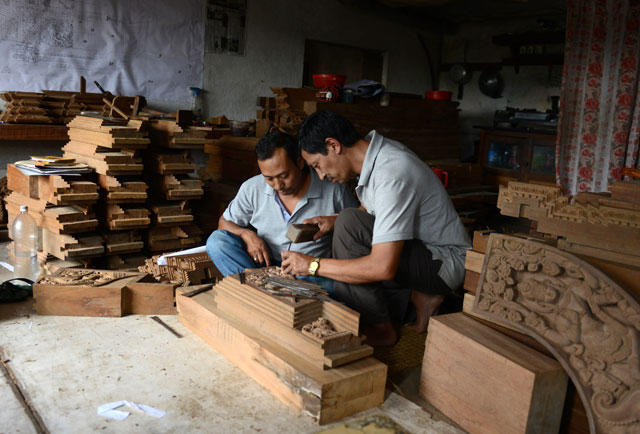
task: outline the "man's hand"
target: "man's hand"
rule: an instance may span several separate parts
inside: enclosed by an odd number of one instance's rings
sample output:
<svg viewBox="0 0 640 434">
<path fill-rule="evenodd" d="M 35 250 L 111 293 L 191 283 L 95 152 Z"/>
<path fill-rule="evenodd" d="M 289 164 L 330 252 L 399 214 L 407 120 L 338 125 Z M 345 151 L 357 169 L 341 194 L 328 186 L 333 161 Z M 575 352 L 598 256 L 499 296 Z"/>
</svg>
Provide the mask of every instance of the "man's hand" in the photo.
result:
<svg viewBox="0 0 640 434">
<path fill-rule="evenodd" d="M 323 236 L 333 231 L 334 226 L 337 216 L 338 215 L 332 215 L 330 216 L 319 216 L 312 218 L 307 219 L 302 222 L 304 224 L 315 224 L 319 226 L 319 230 L 314 236 L 313 240 L 316 241 Z"/>
<path fill-rule="evenodd" d="M 256 264 L 266 264 L 266 266 L 270 266 L 271 262 L 269 250 L 265 242 L 252 230 L 246 229 L 240 235 L 240 236 L 247 246 L 247 252 Z"/>
<path fill-rule="evenodd" d="M 311 256 L 302 253 L 289 251 L 281 251 L 282 261 L 281 265 L 283 272 L 301 276 L 310 275 L 309 270 L 310 264 L 314 258 Z"/>
</svg>

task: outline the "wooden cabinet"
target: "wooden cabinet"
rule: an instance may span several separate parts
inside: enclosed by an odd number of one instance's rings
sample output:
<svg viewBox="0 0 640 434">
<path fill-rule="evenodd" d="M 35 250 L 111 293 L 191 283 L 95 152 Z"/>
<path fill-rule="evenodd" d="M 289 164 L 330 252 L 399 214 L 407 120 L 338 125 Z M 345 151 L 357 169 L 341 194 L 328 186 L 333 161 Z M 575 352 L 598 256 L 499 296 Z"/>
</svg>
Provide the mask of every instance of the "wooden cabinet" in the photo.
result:
<svg viewBox="0 0 640 434">
<path fill-rule="evenodd" d="M 498 129 L 482 129 L 481 133 L 479 161 L 484 170 L 484 183 L 488 185 L 506 185 L 508 181 L 513 180 L 528 182 L 536 182 L 555 186 L 555 146 L 556 132 L 542 133 L 538 132 L 534 133 L 521 131 Z"/>
</svg>

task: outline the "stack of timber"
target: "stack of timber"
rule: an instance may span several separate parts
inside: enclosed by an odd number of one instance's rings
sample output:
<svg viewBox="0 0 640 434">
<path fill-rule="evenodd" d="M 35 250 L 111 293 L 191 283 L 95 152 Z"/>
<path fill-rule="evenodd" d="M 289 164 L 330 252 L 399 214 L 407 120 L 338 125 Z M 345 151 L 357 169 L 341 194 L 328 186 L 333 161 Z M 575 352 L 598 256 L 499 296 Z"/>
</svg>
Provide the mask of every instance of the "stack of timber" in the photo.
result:
<svg viewBox="0 0 640 434">
<path fill-rule="evenodd" d="M 640 181 L 621 181 L 613 184 L 611 193 L 579 193 L 572 197 L 562 195 L 559 187 L 550 187 L 518 182 L 510 182 L 507 187 L 501 187 L 497 204 L 503 215 L 528 218 L 537 221 L 536 231 L 545 237 L 555 239 L 558 248 L 578 256 L 611 277 L 636 296 L 640 295 Z"/>
<path fill-rule="evenodd" d="M 52 274 L 40 277 L 33 288 L 34 305 L 37 313 L 41 315 L 119 317 L 129 314 L 162 315 L 175 314 L 175 285 L 155 282 L 147 273 L 115 272 L 116 271 L 63 268 Z"/>
<path fill-rule="evenodd" d="M 147 259 L 143 265 L 138 268 L 139 271 L 147 273 L 153 276 L 157 281 L 164 282 L 170 282 L 177 285 L 186 286 L 201 284 L 217 281 L 223 277 L 217 269 L 206 253 L 190 253 L 192 254 L 170 255 L 157 255 Z M 166 265 L 158 265 L 158 259 L 164 256 L 166 260 Z"/>
<path fill-rule="evenodd" d="M 151 120 L 149 126 L 151 139 L 155 146 L 160 146 L 165 148 L 180 149 L 197 149 L 202 150 L 204 146 L 210 139 L 213 133 L 211 127 L 202 127 L 190 125 L 190 122 L 182 122 L 179 120 Z"/>
<path fill-rule="evenodd" d="M 13 91 L 0 94 L 0 98 L 6 102 L 6 109 L 0 116 L 0 121 L 8 123 L 65 124 L 83 111 L 91 111 L 99 114 L 104 112 L 103 95 L 96 93 L 86 93 L 45 90 L 41 93 L 31 92 L 19 92 Z"/>
<path fill-rule="evenodd" d="M 320 300 L 276 296 L 277 286 L 271 292 L 250 283 L 241 283 L 238 275 L 227 277 L 209 290 L 188 292 L 177 289 L 176 300 L 180 321 L 246 373 L 290 407 L 311 417 L 321 424 L 330 423 L 359 411 L 379 405 L 383 401 L 387 367 L 370 356 L 372 349 L 360 343 L 358 314 L 339 304 Z M 317 326 L 327 325 L 321 318 L 332 322 L 334 330 L 323 338 L 321 333 L 311 335 Z"/>
<path fill-rule="evenodd" d="M 193 161 L 189 150 L 171 149 L 181 137 L 189 144 L 188 132 L 192 127 L 180 127 L 178 123 L 173 121 L 153 121 L 165 126 L 173 125 L 186 132 L 173 135 L 174 142 L 160 139 L 157 133 L 152 136 L 152 149 L 146 153 L 144 161 L 147 176 L 150 181 L 150 193 L 149 208 L 151 212 L 152 225 L 145 233 L 146 247 L 148 251 L 153 252 L 180 250 L 194 246 L 199 245 L 201 231 L 195 224 L 189 201 L 201 199 L 203 192 L 203 180 L 192 176 L 196 166 Z M 202 138 L 207 134 L 205 130 L 195 130 L 202 132 Z M 199 147 L 203 147 L 206 140 L 202 139 Z M 168 128 L 160 131 L 172 131 Z"/>
<path fill-rule="evenodd" d="M 9 229 L 17 215 L 21 205 L 27 205 L 28 211 L 40 228 L 42 244 L 39 248 L 43 253 L 43 257 L 52 255 L 62 260 L 100 256 L 104 253 L 102 238 L 92 233 L 98 226 L 94 208 L 98 200 L 98 187 L 95 183 L 74 177 L 55 175 L 34 175 L 23 172 L 13 164 L 8 164 L 7 169 L 7 187 L 11 192 L 5 199 L 8 215 Z M 13 236 L 9 230 L 9 236 Z"/>
<path fill-rule="evenodd" d="M 297 135 L 297 129 L 307 115 L 304 109 L 304 105 L 305 101 L 320 101 L 319 93 L 317 89 L 302 88 L 271 88 L 271 91 L 277 96 L 273 97 L 259 97 L 257 101 L 258 109 L 256 115 L 256 135 L 260 137 L 271 131 L 281 131 L 293 135 Z"/>
<path fill-rule="evenodd" d="M 380 97 L 366 99 L 358 98 L 354 104 L 322 102 L 316 89 L 272 88 L 277 97 L 268 98 L 264 97 L 258 98 L 258 105 L 262 107 L 257 112 L 257 131 L 270 131 L 279 130 L 295 135 L 305 117 L 319 110 L 330 110 L 342 115 L 349 120 L 363 137 L 374 129 L 384 136 L 399 141 L 409 147 L 423 160 L 433 160 L 460 159 L 460 153 L 457 102 L 425 100 L 412 95 L 392 95 L 389 107 L 380 106 Z M 261 127 L 262 121 L 269 121 L 269 128 Z"/>
<path fill-rule="evenodd" d="M 144 121 L 110 118 L 99 116 L 80 115 L 68 123 L 70 141 L 63 147 L 65 157 L 73 158 L 94 168 L 100 188 L 100 205 L 98 209 L 101 231 L 105 241 L 105 267 L 138 267 L 146 258 L 140 254 L 144 247 L 140 230 L 148 227 L 151 222 L 150 213 L 146 206 L 147 196 L 147 184 L 142 177 L 143 168 L 141 151 L 150 144 Z"/>
</svg>

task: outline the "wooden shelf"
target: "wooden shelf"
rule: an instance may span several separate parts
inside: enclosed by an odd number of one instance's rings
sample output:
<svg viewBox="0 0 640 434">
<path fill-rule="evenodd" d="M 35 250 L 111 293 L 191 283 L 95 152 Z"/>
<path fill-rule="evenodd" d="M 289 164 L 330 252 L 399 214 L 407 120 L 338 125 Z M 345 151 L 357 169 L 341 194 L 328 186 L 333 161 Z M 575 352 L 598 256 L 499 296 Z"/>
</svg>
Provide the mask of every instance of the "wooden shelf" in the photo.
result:
<svg viewBox="0 0 640 434">
<path fill-rule="evenodd" d="M 516 46 L 529 45 L 552 44 L 557 44 L 564 43 L 565 39 L 565 31 L 548 31 L 546 32 L 529 32 L 518 34 L 505 34 L 494 36 L 491 41 L 496 45 L 503 46 Z"/>
<path fill-rule="evenodd" d="M 68 129 L 66 125 L 51 125 L 29 124 L 0 124 L 0 140 L 19 141 L 48 141 L 65 142 L 69 140 L 67 133 Z"/>
</svg>

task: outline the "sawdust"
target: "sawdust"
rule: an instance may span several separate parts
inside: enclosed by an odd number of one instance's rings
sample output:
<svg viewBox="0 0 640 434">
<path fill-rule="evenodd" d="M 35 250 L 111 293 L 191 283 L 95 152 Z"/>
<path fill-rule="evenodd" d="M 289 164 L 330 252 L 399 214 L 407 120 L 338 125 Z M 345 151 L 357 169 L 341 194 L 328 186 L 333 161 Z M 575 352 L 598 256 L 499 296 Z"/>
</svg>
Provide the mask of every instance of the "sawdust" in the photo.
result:
<svg viewBox="0 0 640 434">
<path fill-rule="evenodd" d="M 320 317 L 312 323 L 307 324 L 303 326 L 302 330 L 318 338 L 325 338 L 334 335 L 338 332 L 330 321 L 322 317 Z"/>
</svg>

